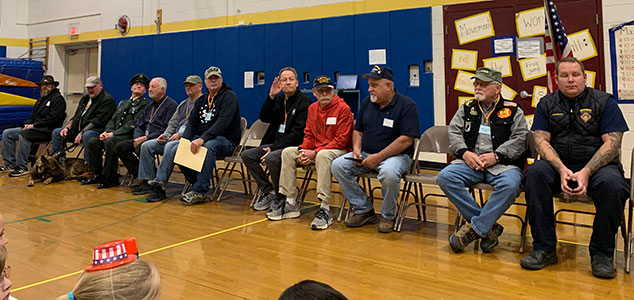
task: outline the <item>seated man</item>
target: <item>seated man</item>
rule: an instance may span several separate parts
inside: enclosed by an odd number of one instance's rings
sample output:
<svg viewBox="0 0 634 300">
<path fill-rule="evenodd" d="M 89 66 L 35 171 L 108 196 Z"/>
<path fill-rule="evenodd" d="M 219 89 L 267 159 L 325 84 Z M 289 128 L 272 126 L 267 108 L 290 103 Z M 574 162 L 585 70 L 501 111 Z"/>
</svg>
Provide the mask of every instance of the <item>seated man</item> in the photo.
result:
<svg viewBox="0 0 634 300">
<path fill-rule="evenodd" d="M 478 68 L 474 77 L 474 98 L 460 107 L 449 124 L 449 137 L 451 153 L 458 159 L 453 161 L 438 174 L 437 183 L 467 221 L 456 233 L 450 235 L 449 244 L 455 253 L 461 252 L 468 244 L 481 237 L 480 247 L 484 253 L 491 252 L 498 243 L 498 239 L 504 228 L 496 222 L 499 218 L 513 203 L 520 191 L 521 173 L 525 163 L 526 137 L 528 130 L 522 109 L 514 102 L 508 101 L 501 97 L 502 73 L 488 68 Z M 488 183 L 495 189 L 482 208 L 465 188 L 478 183 Z"/>
<path fill-rule="evenodd" d="M 205 195 L 209 189 L 210 182 L 215 166 L 216 158 L 231 155 L 235 147 L 239 143 L 241 136 L 239 103 L 237 96 L 227 84 L 223 82 L 221 70 L 217 67 L 211 66 L 205 72 L 205 82 L 208 92 L 197 99 L 188 120 L 182 137 L 192 141 L 190 151 L 195 154 L 203 146 L 208 149 L 201 172 L 199 173 L 187 168 L 181 168 L 188 182 L 192 183 L 192 191 L 181 196 L 181 200 L 184 205 L 189 205 L 206 202 Z M 178 140 L 167 143 L 165 147 L 164 155 L 157 172 L 157 177 L 149 183 L 153 189 L 148 197 L 148 202 L 158 201 L 166 198 L 164 185 L 166 185 L 174 165 L 174 159 L 179 142 Z"/>
<path fill-rule="evenodd" d="M 45 75 L 38 84 L 40 87 L 40 98 L 35 104 L 32 112 L 22 128 L 18 128 L 4 129 L 2 137 L 2 157 L 4 162 L 4 166 L 0 167 L 0 172 L 11 172 L 8 176 L 13 177 L 22 176 L 28 174 L 27 170 L 28 156 L 31 150 L 31 146 L 33 142 L 45 142 L 50 141 L 52 131 L 57 127 L 62 125 L 66 116 L 66 103 L 58 88 L 59 82 L 54 80 L 53 76 L 49 75 Z M 17 144 L 17 159 L 16 156 L 16 142 Z"/>
<path fill-rule="evenodd" d="M 92 137 L 97 137 L 102 132 L 114 113 L 117 107 L 114 98 L 104 90 L 100 78 L 96 76 L 87 77 L 85 86 L 88 93 L 81 98 L 74 115 L 65 127 L 53 130 L 52 135 L 52 155 L 61 153 L 60 157 L 65 157 L 65 142 L 74 142 L 75 145 L 83 142 L 85 148 Z M 88 162 L 90 159 L 88 151 L 84 151 L 84 160 Z"/>
<path fill-rule="evenodd" d="M 310 226 L 313 230 L 326 229 L 333 223 L 329 203 L 331 196 L 331 187 L 332 183 L 330 167 L 333 160 L 351 150 L 351 138 L 354 122 L 352 113 L 348 105 L 334 93 L 334 87 L 330 78 L 322 75 L 315 78 L 312 91 L 317 101 L 309 106 L 303 143 L 298 147 L 286 147 L 282 153 L 282 164 L 279 193 L 286 196 L 285 200 L 281 198 L 276 200 L 277 204 L 272 205 L 277 208 L 267 213 L 267 218 L 271 220 L 279 220 L 287 218 L 295 218 L 300 216 L 299 208 L 301 204 L 296 197 L 296 188 L 297 182 L 296 173 L 297 165 L 306 165 L 314 163 L 317 173 L 317 199 L 321 201 L 321 206 Z"/>
<path fill-rule="evenodd" d="M 117 143 L 114 148 L 116 154 L 121 160 L 128 171 L 135 179 L 138 177 L 139 161 L 137 157 L 140 153 L 141 146 L 145 141 L 156 138 L 165 131 L 171 118 L 174 114 L 178 105 L 173 99 L 166 95 L 167 82 L 164 78 L 156 77 L 150 80 L 148 94 L 153 101 L 148 104 L 143 112 L 143 115 L 139 118 L 134 127 L 134 132 L 133 139 L 124 140 Z"/>
<path fill-rule="evenodd" d="M 189 75 L 183 83 L 188 98 L 182 101 L 177 107 L 176 111 L 172 116 L 165 131 L 155 139 L 144 142 L 141 146 L 139 164 L 138 178 L 130 186 L 132 194 L 136 195 L 147 194 L 151 192 L 151 187 L 148 182 L 156 177 L 155 155 L 162 155 L 167 142 L 178 141 L 185 130 L 186 123 L 197 99 L 202 95 L 202 81 L 200 77 L 196 75 Z"/>
<path fill-rule="evenodd" d="M 376 217 L 372 203 L 356 181 L 355 176 L 359 174 L 370 172 L 378 172 L 383 198 L 382 210 L 378 227 L 379 232 L 388 233 L 393 230 L 395 215 L 395 209 L 400 188 L 400 180 L 408 171 L 411 165 L 414 149 L 413 140 L 420 135 L 420 130 L 417 107 L 412 99 L 404 95 L 397 93 L 394 86 L 392 70 L 387 67 L 375 66 L 370 73 L 362 75 L 368 79 L 370 96 L 364 99 L 359 110 L 352 138 L 352 145 L 353 151 L 334 160 L 331 167 L 332 173 L 339 183 L 354 212 L 345 225 L 349 227 L 358 227 L 375 222 Z"/>
<path fill-rule="evenodd" d="M 525 190 L 529 219 L 533 241 L 533 250 L 529 255 L 522 258 L 520 264 L 524 269 L 537 270 L 558 262 L 556 251 L 557 238 L 555 228 L 553 208 L 553 195 L 562 192 L 568 195 L 576 196 L 589 194 L 593 199 L 596 211 L 589 247 L 593 275 L 600 278 L 614 278 L 616 274 L 613 257 L 615 244 L 615 236 L 618 231 L 626 199 L 629 198 L 629 187 L 619 160 L 623 132 L 629 130 L 619 107 L 611 95 L 586 86 L 586 77 L 583 64 L 575 58 L 563 58 L 556 64 L 556 81 L 559 86 L 559 90 L 544 96 L 540 101 L 536 109 L 532 128 L 535 132 L 537 150 L 541 158 L 528 168 L 525 174 Z"/>
<path fill-rule="evenodd" d="M 242 152 L 241 157 L 248 171 L 254 178 L 261 192 L 261 196 L 252 207 L 256 210 L 268 210 L 276 199 L 284 199 L 284 196 L 278 194 L 281 163 L 281 154 L 283 149 L 290 146 L 297 146 L 302 143 L 304 129 L 310 100 L 307 96 L 303 95 L 298 88 L 297 72 L 291 67 L 284 67 L 272 83 L 269 94 L 261 108 L 259 117 L 262 122 L 268 122 L 269 126 L 261 142 L 260 147 L 249 149 Z M 268 168 L 272 182 L 269 179 L 261 165 L 263 162 Z"/>
<path fill-rule="evenodd" d="M 129 83 L 131 87 L 131 98 L 122 101 L 107 124 L 103 133 L 98 136 L 91 138 L 88 142 L 85 150 L 89 158 L 88 164 L 93 176 L 83 180 L 81 184 L 98 184 L 98 188 L 105 188 L 119 185 L 117 172 L 118 162 L 118 158 L 114 150 L 116 144 L 121 141 L 131 139 L 134 129 L 134 125 L 147 105 L 150 101 L 144 97 L 149 80 L 144 74 L 137 74 L 131 78 Z M 105 149 L 105 161 L 102 168 L 102 153 Z"/>
</svg>

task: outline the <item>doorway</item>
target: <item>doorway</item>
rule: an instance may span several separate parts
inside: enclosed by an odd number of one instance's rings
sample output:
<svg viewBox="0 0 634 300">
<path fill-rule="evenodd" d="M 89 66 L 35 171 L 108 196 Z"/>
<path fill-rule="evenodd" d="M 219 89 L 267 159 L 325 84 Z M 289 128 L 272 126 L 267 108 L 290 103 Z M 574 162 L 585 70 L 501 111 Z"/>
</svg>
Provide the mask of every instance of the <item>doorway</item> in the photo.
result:
<svg viewBox="0 0 634 300">
<path fill-rule="evenodd" d="M 85 93 L 84 85 L 87 78 L 91 76 L 99 76 L 99 50 L 97 42 L 88 44 L 83 43 L 75 45 L 67 45 L 65 52 L 65 90 L 63 91 L 67 104 L 67 113 L 72 117 L 78 105 L 80 99 Z"/>
</svg>

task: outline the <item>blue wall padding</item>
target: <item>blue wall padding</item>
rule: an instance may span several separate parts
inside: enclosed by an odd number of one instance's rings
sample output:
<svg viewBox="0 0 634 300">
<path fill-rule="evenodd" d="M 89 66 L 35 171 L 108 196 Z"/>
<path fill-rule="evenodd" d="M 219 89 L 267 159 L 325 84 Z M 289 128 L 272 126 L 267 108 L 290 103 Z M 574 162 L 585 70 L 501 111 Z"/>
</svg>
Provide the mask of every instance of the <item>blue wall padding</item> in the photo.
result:
<svg viewBox="0 0 634 300">
<path fill-rule="evenodd" d="M 130 96 L 128 81 L 135 73 L 144 73 L 150 77 L 162 76 L 168 80 L 168 95 L 179 102 L 187 97 L 181 84 L 187 75 L 194 74 L 202 77 L 206 68 L 214 64 L 222 69 L 224 81 L 232 87 L 240 99 L 241 114 L 252 124 L 258 117 L 260 107 L 269 91 L 271 82 L 283 66 L 293 66 L 298 70 L 301 89 L 310 89 L 315 76 L 324 74 L 332 77 L 338 70 L 342 75 L 355 74 L 359 75 L 358 87 L 361 91 L 361 98 L 368 96 L 366 79 L 361 78 L 361 74 L 369 72 L 368 49 L 387 49 L 387 65 L 394 69 L 396 90 L 413 98 L 418 105 L 421 132 L 434 125 L 433 73 L 424 73 L 424 61 L 432 61 L 431 20 L 431 8 L 420 8 L 406 10 L 270 24 L 220 28 L 146 36 L 106 39 L 102 41 L 102 64 L 101 72 L 105 89 L 119 101 Z M 257 86 L 257 78 L 254 78 L 255 88 L 244 89 L 244 71 L 265 72 L 265 84 Z M 421 72 L 419 87 L 409 87 L 409 74 L 408 65 L 418 65 Z M 304 71 L 310 73 L 309 83 L 303 82 Z"/>
<path fill-rule="evenodd" d="M 32 111 L 33 106 L 0 106 L 0 138 L 3 130 L 9 128 L 18 127 L 22 125 L 29 117 Z"/>
</svg>

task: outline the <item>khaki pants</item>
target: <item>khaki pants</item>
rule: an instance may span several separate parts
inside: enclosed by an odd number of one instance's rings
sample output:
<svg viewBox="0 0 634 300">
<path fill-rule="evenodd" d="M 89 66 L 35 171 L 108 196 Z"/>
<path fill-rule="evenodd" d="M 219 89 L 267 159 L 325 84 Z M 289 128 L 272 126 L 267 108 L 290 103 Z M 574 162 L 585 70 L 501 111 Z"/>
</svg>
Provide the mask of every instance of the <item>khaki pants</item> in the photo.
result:
<svg viewBox="0 0 634 300">
<path fill-rule="evenodd" d="M 347 152 L 345 150 L 331 149 L 325 149 L 318 152 L 314 161 L 317 174 L 317 198 L 328 205 L 331 197 L 331 188 L 332 184 L 330 167 L 333 160 Z M 281 171 L 279 187 L 279 193 L 288 197 L 293 198 L 297 196 L 296 188 L 297 184 L 296 172 L 298 164 L 296 158 L 298 155 L 298 147 L 288 147 L 283 150 L 281 157 L 282 158 Z"/>
</svg>

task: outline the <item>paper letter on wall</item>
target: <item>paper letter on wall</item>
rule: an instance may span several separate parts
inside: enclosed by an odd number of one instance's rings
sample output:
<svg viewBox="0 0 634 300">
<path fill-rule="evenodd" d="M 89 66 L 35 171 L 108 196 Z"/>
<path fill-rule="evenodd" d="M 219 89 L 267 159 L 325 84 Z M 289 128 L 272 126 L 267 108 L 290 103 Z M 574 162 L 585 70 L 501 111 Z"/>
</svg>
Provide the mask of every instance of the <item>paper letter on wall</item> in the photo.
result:
<svg viewBox="0 0 634 300">
<path fill-rule="evenodd" d="M 469 70 L 476 71 L 478 52 L 470 50 L 452 49 L 452 54 L 451 69 L 458 69 Z"/>
<path fill-rule="evenodd" d="M 492 19 L 489 11 L 487 11 L 482 13 L 466 17 L 461 19 L 455 20 L 455 25 L 459 43 L 461 45 L 478 40 L 493 36 L 495 35 L 493 25 Z"/>
<path fill-rule="evenodd" d="M 518 37 L 522 38 L 535 36 L 544 35 L 545 31 L 545 15 L 544 6 L 532 9 L 519 12 L 515 14 L 515 18 Z"/>
<path fill-rule="evenodd" d="M 511 65 L 510 56 L 502 56 L 498 57 L 483 59 L 483 63 L 484 67 L 485 67 L 496 70 L 501 72 L 503 77 L 508 77 L 512 76 L 512 69 Z"/>
</svg>

